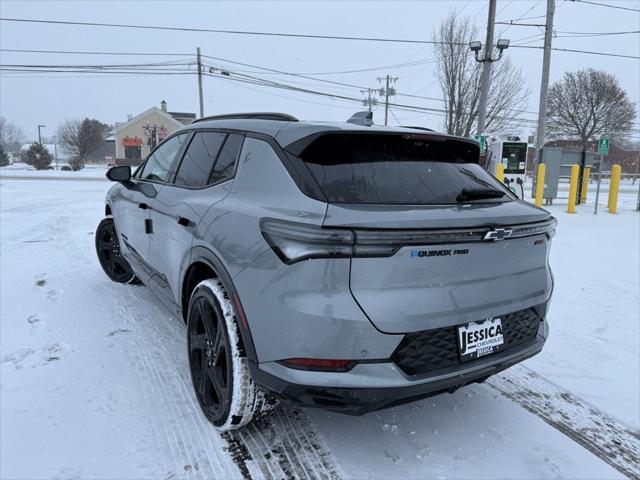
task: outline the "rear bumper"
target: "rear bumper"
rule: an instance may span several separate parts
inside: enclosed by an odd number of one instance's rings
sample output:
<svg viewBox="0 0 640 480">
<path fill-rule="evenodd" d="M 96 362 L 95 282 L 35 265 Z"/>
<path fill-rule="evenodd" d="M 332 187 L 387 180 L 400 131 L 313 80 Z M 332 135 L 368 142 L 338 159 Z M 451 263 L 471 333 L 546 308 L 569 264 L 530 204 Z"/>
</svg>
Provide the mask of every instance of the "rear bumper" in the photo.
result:
<svg viewBox="0 0 640 480">
<path fill-rule="evenodd" d="M 546 322 L 542 322 L 537 335 L 532 341 L 456 367 L 432 372 L 427 376 L 409 377 L 403 373 L 391 362 L 360 364 L 351 371 L 342 373 L 317 372 L 294 370 L 273 362 L 262 364 L 254 370 L 254 380 L 280 398 L 302 406 L 319 408 L 352 415 L 360 415 L 373 411 L 417 400 L 446 392 L 452 392 L 463 386 L 484 381 L 488 377 L 535 355 L 541 351 L 546 340 L 548 329 Z"/>
</svg>

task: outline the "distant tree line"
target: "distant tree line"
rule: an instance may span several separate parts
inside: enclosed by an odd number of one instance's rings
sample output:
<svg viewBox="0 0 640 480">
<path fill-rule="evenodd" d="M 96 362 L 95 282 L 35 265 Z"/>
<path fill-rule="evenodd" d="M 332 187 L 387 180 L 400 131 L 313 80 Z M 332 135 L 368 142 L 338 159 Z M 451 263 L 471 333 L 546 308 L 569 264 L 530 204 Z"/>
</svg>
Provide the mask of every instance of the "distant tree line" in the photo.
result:
<svg viewBox="0 0 640 480">
<path fill-rule="evenodd" d="M 61 123 L 57 130 L 57 138 L 54 143 L 59 144 L 63 151 L 72 156 L 68 163 L 73 170 L 78 170 L 84 167 L 87 160 L 95 160 L 102 159 L 111 152 L 111 147 L 105 142 L 111 127 L 95 119 L 85 118 L 83 119 L 68 119 Z M 20 150 L 26 141 L 26 137 L 20 128 L 3 117 L 0 117 L 0 167 L 9 164 L 9 153 L 38 169 L 44 169 L 49 168 L 53 157 L 46 147 L 35 142 L 26 150 Z"/>
</svg>

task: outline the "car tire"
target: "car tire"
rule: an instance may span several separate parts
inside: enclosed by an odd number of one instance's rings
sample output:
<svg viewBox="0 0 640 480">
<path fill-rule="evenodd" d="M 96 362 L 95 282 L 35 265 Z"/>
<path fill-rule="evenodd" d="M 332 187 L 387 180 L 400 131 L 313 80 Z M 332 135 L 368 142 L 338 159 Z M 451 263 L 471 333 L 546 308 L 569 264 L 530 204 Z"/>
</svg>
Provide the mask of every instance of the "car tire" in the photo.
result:
<svg viewBox="0 0 640 480">
<path fill-rule="evenodd" d="M 119 283 L 129 284 L 139 282 L 129 264 L 124 257 L 122 257 L 118 238 L 115 227 L 114 221 L 112 217 L 107 217 L 102 220 L 96 229 L 95 240 L 96 252 L 100 263 L 103 270 L 112 281 Z"/>
<path fill-rule="evenodd" d="M 216 279 L 208 279 L 199 283 L 192 292 L 189 304 L 187 320 L 187 337 L 189 368 L 196 397 L 204 415 L 220 432 L 237 429 L 265 415 L 275 407 L 278 401 L 255 385 L 252 379 L 245 351 L 243 347 L 234 307 L 222 283 Z"/>
</svg>

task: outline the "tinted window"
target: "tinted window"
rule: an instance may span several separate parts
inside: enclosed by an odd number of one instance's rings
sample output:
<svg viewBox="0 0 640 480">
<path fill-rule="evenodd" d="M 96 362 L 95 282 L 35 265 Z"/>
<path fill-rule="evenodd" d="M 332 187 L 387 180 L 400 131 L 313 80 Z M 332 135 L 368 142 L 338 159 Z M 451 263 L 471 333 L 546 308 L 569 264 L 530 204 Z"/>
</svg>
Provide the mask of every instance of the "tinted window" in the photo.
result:
<svg viewBox="0 0 640 480">
<path fill-rule="evenodd" d="M 214 168 L 211 178 L 211 183 L 216 183 L 227 179 L 233 176 L 235 170 L 235 166 L 242 143 L 243 139 L 243 136 L 234 134 L 230 134 L 224 144 Z"/>
<path fill-rule="evenodd" d="M 456 199 L 463 189 L 496 189 L 506 191 L 503 185 L 478 165 L 478 146 L 473 143 L 420 134 L 391 135 L 359 134 L 327 134 L 314 141 L 302 152 L 301 156 L 329 202 L 353 204 L 457 204 Z M 501 198 L 483 199 L 482 202 L 500 202 L 514 198 L 510 193 Z"/>
<path fill-rule="evenodd" d="M 221 147 L 225 139 L 226 134 L 218 132 L 197 132 L 189 145 L 178 170 L 175 180 L 175 184 L 196 187 L 208 185 L 211 172 Z"/>
<path fill-rule="evenodd" d="M 156 181 L 166 181 L 168 180 L 172 165 L 175 160 L 177 155 L 187 138 L 187 134 L 183 133 L 170 138 L 160 145 L 147 160 L 140 174 L 135 175 L 139 178 Z"/>
</svg>

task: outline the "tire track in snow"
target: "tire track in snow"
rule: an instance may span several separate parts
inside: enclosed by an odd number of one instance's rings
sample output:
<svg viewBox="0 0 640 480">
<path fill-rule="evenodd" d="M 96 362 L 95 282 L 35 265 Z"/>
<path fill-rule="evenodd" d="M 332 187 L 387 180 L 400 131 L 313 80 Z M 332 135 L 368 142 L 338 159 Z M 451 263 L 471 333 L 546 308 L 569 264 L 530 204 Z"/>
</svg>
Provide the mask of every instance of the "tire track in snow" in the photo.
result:
<svg viewBox="0 0 640 480">
<path fill-rule="evenodd" d="M 519 364 L 503 374 L 493 376 L 485 382 L 504 396 L 515 402 L 567 436 L 627 477 L 640 480 L 640 434 L 595 407 L 580 399 L 570 392 L 545 379 L 532 370 Z"/>
<path fill-rule="evenodd" d="M 245 450 L 248 454 L 247 458 L 236 454 L 235 461 L 243 465 L 255 462 L 266 479 L 325 479 L 329 480 L 341 478 L 329 452 L 324 445 L 308 417 L 299 408 L 282 405 L 270 415 L 260 421 L 247 425 L 244 429 L 226 433 L 225 437 L 236 453 L 240 450 Z"/>
<path fill-rule="evenodd" d="M 136 348 L 148 353 L 143 356 L 145 365 L 143 375 L 150 386 L 155 402 L 148 407 L 160 404 L 162 409 L 169 413 L 161 416 L 166 422 L 165 438 L 175 464 L 175 474 L 189 474 L 193 478 L 210 478 L 210 473 L 227 478 L 234 478 L 238 476 L 233 465 L 222 451 L 225 445 L 219 438 L 217 434 L 205 419 L 199 416 L 199 411 L 188 407 L 193 405 L 192 393 L 183 387 L 187 379 L 180 375 L 180 352 L 167 346 L 167 340 L 183 337 L 177 318 L 170 318 L 168 313 L 157 311 L 162 307 L 152 307 L 157 315 L 152 319 L 148 312 L 135 317 L 123 311 L 132 324 L 132 328 L 141 330 L 139 339 L 152 338 L 151 342 L 144 340 Z M 131 301 L 136 299 L 130 294 Z M 174 321 L 176 325 L 168 325 Z"/>
<path fill-rule="evenodd" d="M 282 405 L 263 420 L 249 425 L 241 430 L 219 434 L 201 414 L 191 388 L 191 382 L 186 365 L 186 345 L 174 340 L 185 336 L 178 319 L 172 317 L 159 306 L 150 306 L 153 310 L 137 314 L 140 298 L 127 289 L 144 287 L 126 286 L 123 300 L 126 305 L 121 306 L 119 313 L 131 331 L 130 340 L 139 374 L 142 389 L 148 389 L 145 408 L 163 410 L 161 429 L 159 447 L 170 455 L 174 468 L 169 477 L 209 478 L 212 474 L 217 477 L 253 479 L 336 479 L 340 477 L 329 452 L 324 446 L 308 417 L 297 408 Z M 182 465 L 194 467 L 189 472 Z"/>
</svg>

